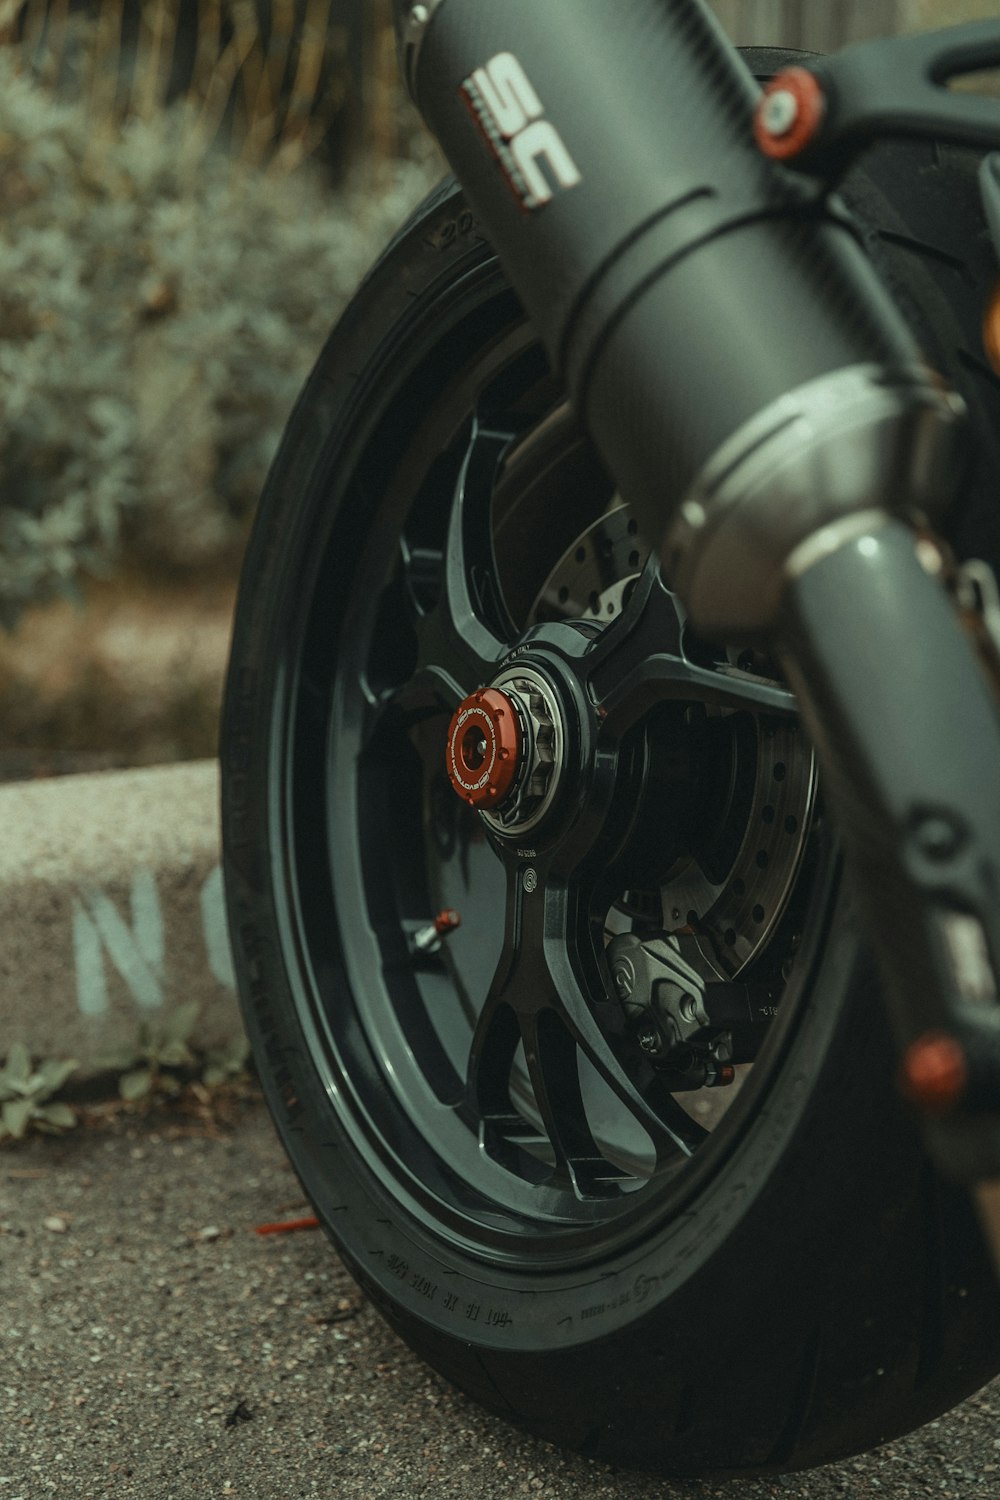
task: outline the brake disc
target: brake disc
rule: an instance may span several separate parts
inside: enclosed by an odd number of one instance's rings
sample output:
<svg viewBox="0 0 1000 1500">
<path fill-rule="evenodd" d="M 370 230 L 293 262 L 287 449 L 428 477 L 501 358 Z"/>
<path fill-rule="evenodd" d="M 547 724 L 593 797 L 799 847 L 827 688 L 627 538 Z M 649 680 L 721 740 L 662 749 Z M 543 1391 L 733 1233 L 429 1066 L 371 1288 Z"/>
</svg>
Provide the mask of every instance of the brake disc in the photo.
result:
<svg viewBox="0 0 1000 1500">
<path fill-rule="evenodd" d="M 708 978 L 730 979 L 752 964 L 768 945 L 786 911 L 807 842 L 816 794 L 815 758 L 796 725 L 785 720 L 740 715 L 748 723 L 750 771 L 744 776 L 739 810 L 742 823 L 736 848 L 724 871 L 708 871 L 693 856 L 678 861 L 655 893 L 640 893 L 638 911 L 634 892 L 623 896 L 620 912 L 660 924 L 666 932 L 695 932 Z M 628 506 L 617 499 L 565 550 L 538 593 L 531 611 L 530 622 L 563 618 L 582 619 L 606 627 L 620 615 L 650 554 Z M 754 676 L 721 653 L 715 669 L 737 676 Z M 733 718 L 731 711 L 716 711 L 719 719 Z M 650 894 L 658 907 L 650 910 Z"/>
</svg>

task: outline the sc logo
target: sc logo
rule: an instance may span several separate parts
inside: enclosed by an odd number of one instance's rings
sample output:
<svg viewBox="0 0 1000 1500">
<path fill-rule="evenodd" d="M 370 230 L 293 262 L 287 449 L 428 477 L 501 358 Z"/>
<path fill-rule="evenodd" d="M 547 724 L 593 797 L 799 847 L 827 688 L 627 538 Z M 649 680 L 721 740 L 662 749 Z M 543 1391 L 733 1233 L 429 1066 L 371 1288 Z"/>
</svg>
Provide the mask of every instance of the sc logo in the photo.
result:
<svg viewBox="0 0 1000 1500">
<path fill-rule="evenodd" d="M 545 116 L 544 107 L 519 60 L 511 52 L 503 52 L 475 71 L 462 87 L 462 95 L 484 138 L 503 169 L 512 190 L 525 210 L 533 211 L 552 201 L 556 193 L 574 188 L 583 178 L 556 127 Z"/>
</svg>

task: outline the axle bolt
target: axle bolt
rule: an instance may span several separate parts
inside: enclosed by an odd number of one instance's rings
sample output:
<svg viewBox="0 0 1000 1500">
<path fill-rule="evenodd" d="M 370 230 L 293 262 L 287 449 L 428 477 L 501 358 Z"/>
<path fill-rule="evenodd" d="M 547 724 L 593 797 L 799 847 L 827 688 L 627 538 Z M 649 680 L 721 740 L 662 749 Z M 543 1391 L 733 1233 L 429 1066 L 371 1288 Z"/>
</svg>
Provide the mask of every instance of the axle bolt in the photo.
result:
<svg viewBox="0 0 1000 1500">
<path fill-rule="evenodd" d="M 476 810 L 495 833 L 519 838 L 542 819 L 553 801 L 563 767 L 565 727 L 557 691 L 544 675 L 525 663 L 501 671 L 493 683 L 470 694 L 460 705 L 449 725 L 445 754 L 447 776 L 455 793 L 469 806 Z"/>
<path fill-rule="evenodd" d="M 773 160 L 788 160 L 801 154 L 812 144 L 820 132 L 826 112 L 826 98 L 819 80 L 807 68 L 793 67 L 778 73 L 768 86 L 756 110 L 754 122 L 755 138 L 761 151 Z"/>
<path fill-rule="evenodd" d="M 513 702 L 505 693 L 491 688 L 484 688 L 466 698 L 456 711 L 449 728 L 446 755 L 446 769 L 453 788 L 464 801 L 477 808 L 502 803 L 517 778 L 523 752 L 523 743 L 519 718 Z"/>
<path fill-rule="evenodd" d="M 767 96 L 761 108 L 761 125 L 771 136 L 785 136 L 791 131 L 799 117 L 800 109 L 798 100 L 791 91 L 782 88 Z"/>
</svg>

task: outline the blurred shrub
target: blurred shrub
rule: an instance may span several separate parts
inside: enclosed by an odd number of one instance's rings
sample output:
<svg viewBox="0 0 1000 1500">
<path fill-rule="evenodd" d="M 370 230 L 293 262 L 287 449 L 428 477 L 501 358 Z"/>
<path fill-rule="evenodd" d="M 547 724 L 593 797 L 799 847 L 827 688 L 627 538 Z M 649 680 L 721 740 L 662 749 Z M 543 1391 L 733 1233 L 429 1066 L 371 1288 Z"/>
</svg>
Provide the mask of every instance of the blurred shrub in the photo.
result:
<svg viewBox="0 0 1000 1500">
<path fill-rule="evenodd" d="M 278 145 L 286 162 L 318 149 L 334 170 L 370 126 L 362 117 L 385 106 L 384 96 L 395 92 L 395 67 L 385 77 L 379 65 L 380 41 L 387 28 L 389 0 L 0 0 L 0 41 L 15 48 L 23 68 L 61 96 L 85 91 L 95 121 L 146 117 L 182 97 L 198 102 L 203 136 L 226 142 L 244 157 L 259 159 Z"/>
<path fill-rule="evenodd" d="M 10 624 L 26 603 L 75 590 L 84 572 L 107 573 L 123 554 L 149 567 L 183 570 L 232 560 L 290 407 L 332 321 L 376 252 L 437 172 L 429 157 L 367 166 L 336 195 L 308 164 L 289 172 L 279 153 L 256 167 L 210 147 L 202 109 L 190 98 L 124 121 L 96 118 L 85 92 L 63 99 L 18 68 L 14 51 L 0 48 L 0 621 Z"/>
</svg>

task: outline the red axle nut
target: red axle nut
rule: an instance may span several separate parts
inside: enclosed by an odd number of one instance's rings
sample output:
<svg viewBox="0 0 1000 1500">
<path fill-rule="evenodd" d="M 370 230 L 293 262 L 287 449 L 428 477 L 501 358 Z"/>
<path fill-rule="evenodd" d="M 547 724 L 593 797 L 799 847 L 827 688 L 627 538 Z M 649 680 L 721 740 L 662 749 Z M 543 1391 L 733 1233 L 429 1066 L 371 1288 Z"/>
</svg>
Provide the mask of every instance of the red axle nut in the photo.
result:
<svg viewBox="0 0 1000 1500">
<path fill-rule="evenodd" d="M 474 807 L 494 807 L 500 804 L 515 781 L 522 752 L 522 739 L 519 719 L 513 701 L 498 689 L 484 688 L 466 698 L 452 718 L 447 737 L 446 768 L 449 779 L 457 794 Z"/>
</svg>

